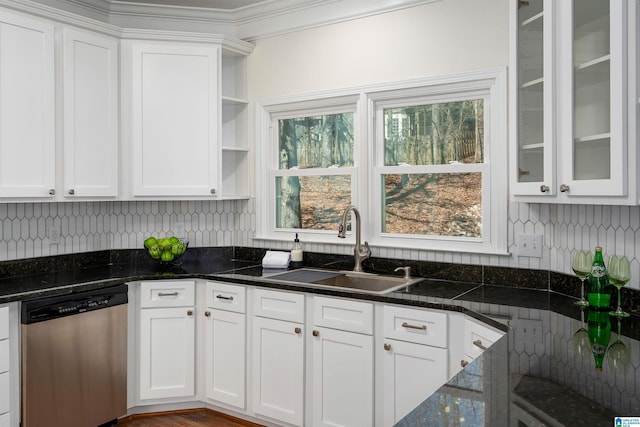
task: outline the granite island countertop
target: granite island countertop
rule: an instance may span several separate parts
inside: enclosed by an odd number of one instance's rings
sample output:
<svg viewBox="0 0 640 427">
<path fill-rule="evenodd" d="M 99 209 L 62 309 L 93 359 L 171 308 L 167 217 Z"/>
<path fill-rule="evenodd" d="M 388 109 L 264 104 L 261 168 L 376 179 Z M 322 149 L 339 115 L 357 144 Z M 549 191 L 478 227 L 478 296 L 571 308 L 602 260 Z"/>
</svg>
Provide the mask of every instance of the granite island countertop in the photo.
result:
<svg viewBox="0 0 640 427">
<path fill-rule="evenodd" d="M 254 261 L 235 260 L 230 252 L 222 251 L 206 258 L 196 255 L 186 259 L 182 265 L 162 268 L 143 257 L 125 256 L 102 265 L 96 260 L 75 260 L 64 268 L 52 268 L 43 260 L 33 259 L 44 264 L 35 268 L 40 273 L 0 266 L 0 303 L 23 300 L 142 280 L 197 278 L 263 286 L 275 288 L 462 312 L 509 332 L 399 422 L 398 426 L 444 426 L 465 425 L 480 426 L 581 425 L 588 419 L 590 426 L 611 426 L 614 416 L 640 416 L 640 320 L 636 315 L 621 321 L 611 318 L 610 344 L 620 337 L 629 350 L 629 361 L 625 369 L 615 369 L 605 360 L 602 372 L 597 372 L 590 346 L 574 344 L 574 335 L 582 327 L 587 328 L 588 310 L 582 311 L 573 304 L 574 299 L 553 292 L 440 280 L 424 279 L 405 292 L 394 292 L 384 295 L 374 295 L 261 281 L 262 267 Z"/>
</svg>

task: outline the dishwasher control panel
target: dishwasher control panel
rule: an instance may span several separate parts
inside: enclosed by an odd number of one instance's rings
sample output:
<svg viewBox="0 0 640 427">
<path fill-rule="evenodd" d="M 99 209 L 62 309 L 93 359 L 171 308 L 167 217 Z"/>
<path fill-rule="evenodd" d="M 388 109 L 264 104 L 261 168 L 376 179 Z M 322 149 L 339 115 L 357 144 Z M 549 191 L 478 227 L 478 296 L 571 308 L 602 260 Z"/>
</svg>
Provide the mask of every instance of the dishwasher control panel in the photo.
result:
<svg viewBox="0 0 640 427">
<path fill-rule="evenodd" d="M 101 309 L 128 303 L 127 292 L 128 288 L 126 284 L 116 286 L 75 293 L 54 296 L 30 300 L 22 302 L 22 324 L 28 324 Z"/>
</svg>

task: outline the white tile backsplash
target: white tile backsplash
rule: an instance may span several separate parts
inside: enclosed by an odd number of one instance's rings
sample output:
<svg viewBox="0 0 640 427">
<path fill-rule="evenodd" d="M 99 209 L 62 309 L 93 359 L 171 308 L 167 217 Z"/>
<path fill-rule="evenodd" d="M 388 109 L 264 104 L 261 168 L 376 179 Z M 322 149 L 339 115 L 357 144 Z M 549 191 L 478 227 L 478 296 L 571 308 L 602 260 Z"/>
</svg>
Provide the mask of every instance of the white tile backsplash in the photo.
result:
<svg viewBox="0 0 640 427">
<path fill-rule="evenodd" d="M 253 240 L 256 226 L 256 202 L 252 199 L 237 201 L 163 201 L 32 203 L 0 203 L 0 261 L 33 257 L 110 249 L 140 248 L 146 236 L 172 234 L 176 222 L 184 222 L 187 238 L 192 246 L 249 246 L 288 250 L 290 242 Z M 632 277 L 629 287 L 640 290 L 640 250 L 636 250 L 640 237 L 640 207 L 614 206 L 529 204 L 511 202 L 507 206 L 509 210 L 508 245 L 511 256 L 501 256 L 387 248 L 374 250 L 374 256 L 421 260 L 548 270 L 571 274 L 571 253 L 574 248 L 591 250 L 599 244 L 606 252 L 627 255 L 632 262 Z M 522 232 L 544 235 L 543 258 L 516 257 L 515 235 Z M 313 244 L 306 241 L 304 250 L 323 253 L 352 254 L 352 247 L 339 244 Z M 59 227 L 61 235 L 58 245 L 49 244 L 48 232 L 51 227 Z"/>
</svg>

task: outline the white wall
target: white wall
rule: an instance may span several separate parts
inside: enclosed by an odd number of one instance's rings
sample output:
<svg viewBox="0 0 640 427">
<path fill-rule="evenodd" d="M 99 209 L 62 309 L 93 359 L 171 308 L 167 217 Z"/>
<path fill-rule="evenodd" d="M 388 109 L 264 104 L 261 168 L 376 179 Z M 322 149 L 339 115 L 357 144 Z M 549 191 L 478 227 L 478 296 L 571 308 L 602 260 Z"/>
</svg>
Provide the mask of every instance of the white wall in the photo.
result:
<svg viewBox="0 0 640 427">
<path fill-rule="evenodd" d="M 258 40 L 254 51 L 250 58 L 250 99 L 254 100 L 287 95 L 441 75 L 464 71 L 508 65 L 508 0 L 443 0 L 398 11 Z"/>
</svg>

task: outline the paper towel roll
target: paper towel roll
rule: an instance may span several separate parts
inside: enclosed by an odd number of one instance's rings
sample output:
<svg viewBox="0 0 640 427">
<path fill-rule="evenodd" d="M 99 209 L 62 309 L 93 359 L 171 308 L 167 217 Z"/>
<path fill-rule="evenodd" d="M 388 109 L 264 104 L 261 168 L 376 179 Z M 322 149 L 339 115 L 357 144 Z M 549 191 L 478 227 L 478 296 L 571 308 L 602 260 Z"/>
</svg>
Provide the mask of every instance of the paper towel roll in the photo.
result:
<svg viewBox="0 0 640 427">
<path fill-rule="evenodd" d="M 282 251 L 267 251 L 262 261 L 262 267 L 265 268 L 280 269 L 284 269 L 289 266 L 290 258 L 290 253 Z"/>
</svg>

